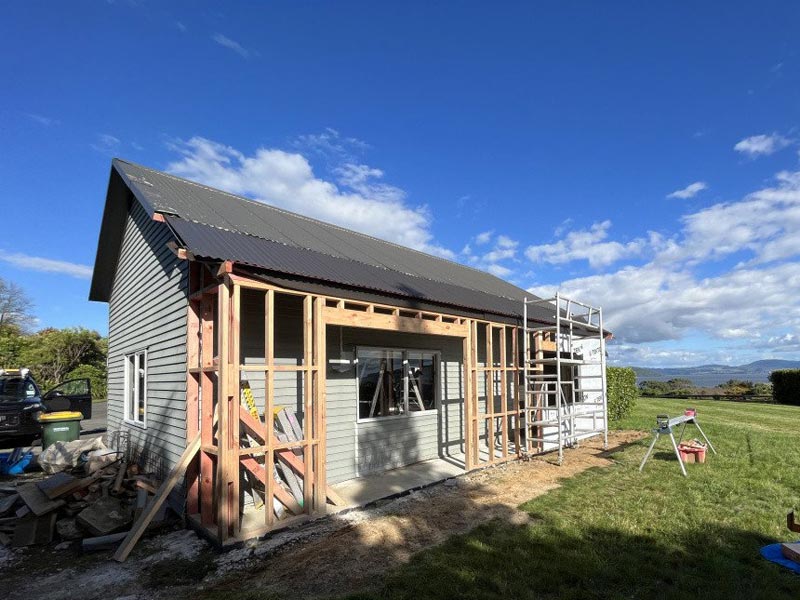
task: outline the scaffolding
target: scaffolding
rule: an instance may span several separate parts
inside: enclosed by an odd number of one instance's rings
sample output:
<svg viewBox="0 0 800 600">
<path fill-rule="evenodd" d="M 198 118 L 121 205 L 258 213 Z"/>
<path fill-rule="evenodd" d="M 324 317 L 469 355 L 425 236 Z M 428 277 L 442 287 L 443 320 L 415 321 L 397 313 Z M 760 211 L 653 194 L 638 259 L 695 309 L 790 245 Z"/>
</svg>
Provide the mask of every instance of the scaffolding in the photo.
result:
<svg viewBox="0 0 800 600">
<path fill-rule="evenodd" d="M 607 449 L 608 437 L 605 334 L 601 309 L 556 294 L 552 299 L 524 299 L 523 318 L 523 389 L 522 432 L 523 446 L 526 453 L 539 453 L 557 450 L 559 465 L 563 460 L 563 448 L 574 446 L 584 439 L 602 434 Z M 543 309 L 555 311 L 547 319 L 548 325 L 531 326 L 529 316 L 535 311 L 539 314 Z"/>
</svg>

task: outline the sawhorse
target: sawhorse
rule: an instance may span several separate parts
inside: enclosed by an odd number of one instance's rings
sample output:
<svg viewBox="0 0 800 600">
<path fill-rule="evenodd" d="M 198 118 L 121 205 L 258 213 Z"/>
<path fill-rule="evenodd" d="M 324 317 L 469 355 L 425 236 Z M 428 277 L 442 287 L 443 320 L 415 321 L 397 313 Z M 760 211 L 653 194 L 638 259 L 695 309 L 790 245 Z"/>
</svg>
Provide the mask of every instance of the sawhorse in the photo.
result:
<svg viewBox="0 0 800 600">
<path fill-rule="evenodd" d="M 688 476 L 682 459 L 681 458 L 678 446 L 683 437 L 685 430 L 687 424 L 691 423 L 695 425 L 710 449 L 717 454 L 712 444 L 699 425 L 696 415 L 692 414 L 669 419 L 668 415 L 657 415 L 657 428 L 653 430 L 654 435 L 653 440 L 640 466 L 639 472 L 642 471 L 654 448 L 659 438 L 663 435 L 669 436 L 683 475 Z M 674 437 L 673 428 L 682 424 L 681 434 L 677 443 Z"/>
</svg>

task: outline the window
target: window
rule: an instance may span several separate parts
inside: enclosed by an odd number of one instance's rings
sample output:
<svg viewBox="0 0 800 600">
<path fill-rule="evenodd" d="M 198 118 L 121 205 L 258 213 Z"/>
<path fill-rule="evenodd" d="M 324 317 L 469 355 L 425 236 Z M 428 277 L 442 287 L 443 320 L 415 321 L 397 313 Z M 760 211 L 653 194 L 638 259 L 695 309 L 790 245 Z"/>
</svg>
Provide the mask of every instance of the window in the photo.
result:
<svg viewBox="0 0 800 600">
<path fill-rule="evenodd" d="M 436 385 L 437 353 L 411 350 L 358 348 L 358 419 L 365 419 L 395 416 L 407 416 L 414 413 L 436 410 Z"/>
<path fill-rule="evenodd" d="M 26 379 L 19 377 L 5 377 L 0 380 L 0 395 L 5 401 L 14 400 L 23 400 L 26 398 L 33 398 L 39 393 L 34 384 L 30 379 Z"/>
<path fill-rule="evenodd" d="M 142 426 L 146 426 L 146 412 L 147 382 L 146 351 L 140 351 L 125 356 L 125 420 Z"/>
</svg>

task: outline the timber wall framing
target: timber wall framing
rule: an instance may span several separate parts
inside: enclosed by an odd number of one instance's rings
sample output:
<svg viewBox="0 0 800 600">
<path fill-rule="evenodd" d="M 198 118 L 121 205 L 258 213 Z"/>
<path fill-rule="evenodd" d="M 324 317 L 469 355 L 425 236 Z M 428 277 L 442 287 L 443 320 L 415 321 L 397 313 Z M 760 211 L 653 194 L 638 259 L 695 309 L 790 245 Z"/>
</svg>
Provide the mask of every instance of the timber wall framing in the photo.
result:
<svg viewBox="0 0 800 600">
<path fill-rule="evenodd" d="M 187 473 L 187 515 L 222 545 L 258 536 L 327 512 L 327 504 L 339 501 L 326 481 L 326 329 L 328 325 L 449 337 L 461 341 L 464 390 L 464 446 L 466 471 L 520 457 L 524 451 L 519 425 L 526 413 L 520 387 L 520 329 L 512 325 L 289 290 L 234 274 L 231 263 L 224 263 L 216 273 L 201 263 L 190 261 L 187 360 L 187 437 L 201 432 L 201 451 Z M 302 381 L 302 440 L 281 443 L 274 433 L 275 373 L 295 372 Z M 295 364 L 276 363 L 275 316 L 276 296 L 292 296 L 302 303 L 302 358 Z M 262 295 L 264 310 L 264 361 L 257 364 L 242 359 L 240 322 L 243 290 Z M 242 376 L 255 373 L 264 380 L 263 412 L 254 414 L 240 402 Z M 277 463 L 292 468 L 303 481 L 303 505 L 295 501 L 272 476 Z M 255 513 L 244 510 L 243 497 L 249 493 L 263 508 Z"/>
</svg>

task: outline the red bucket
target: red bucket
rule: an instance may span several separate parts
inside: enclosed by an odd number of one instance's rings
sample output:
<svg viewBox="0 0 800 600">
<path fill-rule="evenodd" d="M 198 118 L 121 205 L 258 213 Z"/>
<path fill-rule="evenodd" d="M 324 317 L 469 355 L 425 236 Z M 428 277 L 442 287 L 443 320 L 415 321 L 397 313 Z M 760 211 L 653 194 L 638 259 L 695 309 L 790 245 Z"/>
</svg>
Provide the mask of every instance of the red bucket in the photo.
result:
<svg viewBox="0 0 800 600">
<path fill-rule="evenodd" d="M 678 448 L 681 458 L 684 463 L 704 463 L 706 456 L 706 448 L 704 447 L 682 443 Z"/>
</svg>

